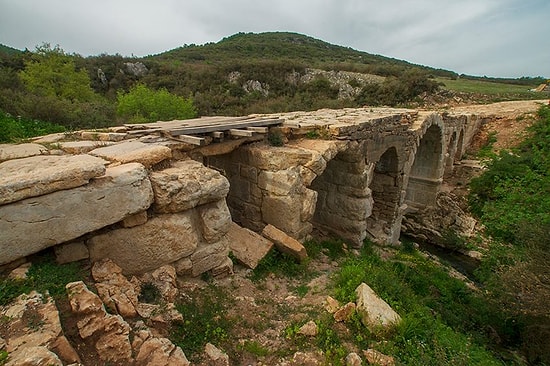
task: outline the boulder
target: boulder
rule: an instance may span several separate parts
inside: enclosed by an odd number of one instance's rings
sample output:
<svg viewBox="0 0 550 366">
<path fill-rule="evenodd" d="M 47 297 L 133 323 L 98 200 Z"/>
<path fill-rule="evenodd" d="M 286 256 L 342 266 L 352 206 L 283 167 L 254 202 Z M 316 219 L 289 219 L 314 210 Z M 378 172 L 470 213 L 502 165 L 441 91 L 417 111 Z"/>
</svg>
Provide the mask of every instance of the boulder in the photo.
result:
<svg viewBox="0 0 550 366">
<path fill-rule="evenodd" d="M 152 144 L 148 144 L 138 141 L 126 141 L 111 146 L 103 147 L 92 150 L 89 154 L 100 157 L 112 162 L 118 162 L 123 164 L 133 162 L 140 163 L 147 167 L 150 167 L 172 157 L 171 149 L 165 146 Z"/>
<path fill-rule="evenodd" d="M 358 312 L 364 325 L 368 327 L 387 327 L 395 325 L 401 321 L 401 317 L 365 283 L 361 283 L 356 289 L 357 301 L 356 311 Z"/>
<path fill-rule="evenodd" d="M 294 257 L 300 261 L 304 261 L 307 257 L 307 253 L 305 247 L 295 239 L 289 236 L 282 231 L 278 229 L 272 225 L 267 225 L 262 232 L 262 235 L 274 243 L 278 250 L 289 255 Z"/>
<path fill-rule="evenodd" d="M 105 160 L 87 155 L 70 155 L 68 156 L 36 156 L 20 159 L 7 161 L 0 164 L 0 204 L 5 204 L 21 200 L 26 198 L 38 196 L 57 191 L 81 186 L 86 184 L 93 178 L 105 174 Z"/>
<path fill-rule="evenodd" d="M 40 144 L 30 143 L 24 143 L 22 144 L 0 144 L 0 163 L 7 160 L 18 159 L 40 155 L 48 155 L 48 149 Z"/>
<path fill-rule="evenodd" d="M 347 354 L 345 361 L 346 361 L 346 366 L 362 366 L 362 360 L 358 354 L 354 352 Z"/>
<path fill-rule="evenodd" d="M 97 235 L 87 241 L 91 261 L 97 261 L 104 258 L 111 258 L 117 265 L 121 267 L 125 275 L 138 274 L 150 271 L 193 254 L 201 240 L 201 228 L 197 224 L 198 220 L 196 211 L 190 210 L 183 213 L 161 215 L 148 220 L 145 224 L 129 228 L 121 228 Z"/>
<path fill-rule="evenodd" d="M 173 167 L 160 171 L 151 173 L 151 180 L 155 194 L 155 210 L 162 213 L 171 213 L 183 211 L 205 204 L 218 201 L 226 197 L 229 191 L 229 181 L 222 175 L 218 172 L 192 160 L 188 160 L 175 163 Z"/>
<path fill-rule="evenodd" d="M 135 359 L 135 366 L 163 366 L 167 365 L 176 366 L 188 366 L 190 364 L 180 347 L 175 346 L 168 338 L 157 338 L 152 336 L 148 339 L 146 339 L 140 347 Z"/>
<path fill-rule="evenodd" d="M 254 269 L 273 247 L 274 244 L 270 241 L 264 238 L 258 234 L 248 229 L 240 227 L 237 223 L 231 223 L 229 230 L 227 234 L 230 249 L 233 254 L 238 260 L 242 264 L 249 268 Z"/>
<path fill-rule="evenodd" d="M 0 258 L 0 264 L 4 264 L 57 244 L 67 242 L 86 234 L 120 221 L 133 214 L 147 209 L 153 201 L 153 194 L 146 170 L 141 164 L 132 163 L 106 169 L 105 175 L 94 179 L 88 184 L 84 186 L 51 193 L 38 197 L 30 198 L 0 207 L 0 252 L 4 254 Z"/>
<path fill-rule="evenodd" d="M 317 336 L 318 332 L 318 328 L 317 324 L 313 321 L 310 321 L 305 324 L 298 330 L 298 334 L 300 334 L 309 337 L 313 337 Z"/>
<path fill-rule="evenodd" d="M 222 351 L 212 344 L 211 343 L 207 343 L 205 347 L 205 353 L 209 360 L 210 360 L 209 365 L 216 366 L 228 366 L 230 365 L 229 361 L 229 357 L 226 353 Z"/>
<path fill-rule="evenodd" d="M 388 356 L 380 352 L 373 349 L 368 349 L 363 351 L 363 353 L 369 364 L 377 365 L 382 366 L 391 366 L 395 365 L 395 361 L 393 357 L 392 356 Z"/>
</svg>

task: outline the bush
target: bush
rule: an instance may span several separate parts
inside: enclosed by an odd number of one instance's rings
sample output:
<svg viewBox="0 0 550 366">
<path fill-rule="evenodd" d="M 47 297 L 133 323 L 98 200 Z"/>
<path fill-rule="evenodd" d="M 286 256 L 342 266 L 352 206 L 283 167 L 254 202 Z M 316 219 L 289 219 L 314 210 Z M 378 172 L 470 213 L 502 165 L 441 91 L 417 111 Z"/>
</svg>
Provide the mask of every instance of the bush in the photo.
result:
<svg viewBox="0 0 550 366">
<path fill-rule="evenodd" d="M 153 122 L 161 120 L 166 121 L 176 119 L 187 119 L 196 117 L 197 113 L 192 101 L 175 95 L 170 93 L 165 89 L 154 90 L 150 89 L 143 84 L 136 84 L 128 93 L 120 92 L 118 94 L 117 114 L 124 119 L 132 123 L 136 123 Z"/>
<path fill-rule="evenodd" d="M 11 142 L 16 142 L 22 139 L 59 132 L 64 132 L 65 128 L 62 126 L 43 121 L 20 118 L 21 117 L 15 118 L 8 114 L 0 111 L 0 143 Z"/>
</svg>

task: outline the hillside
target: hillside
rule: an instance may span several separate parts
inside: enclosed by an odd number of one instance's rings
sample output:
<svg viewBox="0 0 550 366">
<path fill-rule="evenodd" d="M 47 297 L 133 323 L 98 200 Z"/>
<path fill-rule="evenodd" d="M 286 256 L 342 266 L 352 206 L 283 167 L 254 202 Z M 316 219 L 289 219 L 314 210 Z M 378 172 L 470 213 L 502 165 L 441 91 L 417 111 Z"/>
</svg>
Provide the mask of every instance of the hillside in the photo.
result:
<svg viewBox="0 0 550 366">
<path fill-rule="evenodd" d="M 2 44 L 0 44 L 0 55 L 1 53 L 8 54 L 18 54 L 22 52 L 22 51 Z"/>
</svg>

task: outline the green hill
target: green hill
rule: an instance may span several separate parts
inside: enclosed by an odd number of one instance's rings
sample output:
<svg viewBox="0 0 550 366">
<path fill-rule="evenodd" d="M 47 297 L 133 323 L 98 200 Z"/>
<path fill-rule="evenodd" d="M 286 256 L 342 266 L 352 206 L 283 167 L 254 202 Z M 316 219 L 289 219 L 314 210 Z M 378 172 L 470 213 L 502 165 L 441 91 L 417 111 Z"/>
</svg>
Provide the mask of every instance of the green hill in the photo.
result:
<svg viewBox="0 0 550 366">
<path fill-rule="evenodd" d="M 1 44 L 0 45 L 0 53 L 11 54 L 18 54 L 24 52 L 22 51 L 17 49 Z"/>
</svg>

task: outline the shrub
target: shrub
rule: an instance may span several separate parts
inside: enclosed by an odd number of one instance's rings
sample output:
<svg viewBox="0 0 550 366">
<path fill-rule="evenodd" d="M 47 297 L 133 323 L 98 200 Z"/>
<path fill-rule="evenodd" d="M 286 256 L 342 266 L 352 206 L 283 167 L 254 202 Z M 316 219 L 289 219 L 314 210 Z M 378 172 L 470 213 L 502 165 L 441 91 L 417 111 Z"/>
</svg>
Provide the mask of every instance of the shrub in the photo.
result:
<svg viewBox="0 0 550 366">
<path fill-rule="evenodd" d="M 170 93 L 165 89 L 153 90 L 142 84 L 136 84 L 128 93 L 118 92 L 117 114 L 124 119 L 132 123 L 136 123 L 153 122 L 161 120 L 165 121 L 176 119 L 187 119 L 196 117 L 197 113 L 192 101 Z"/>
</svg>

